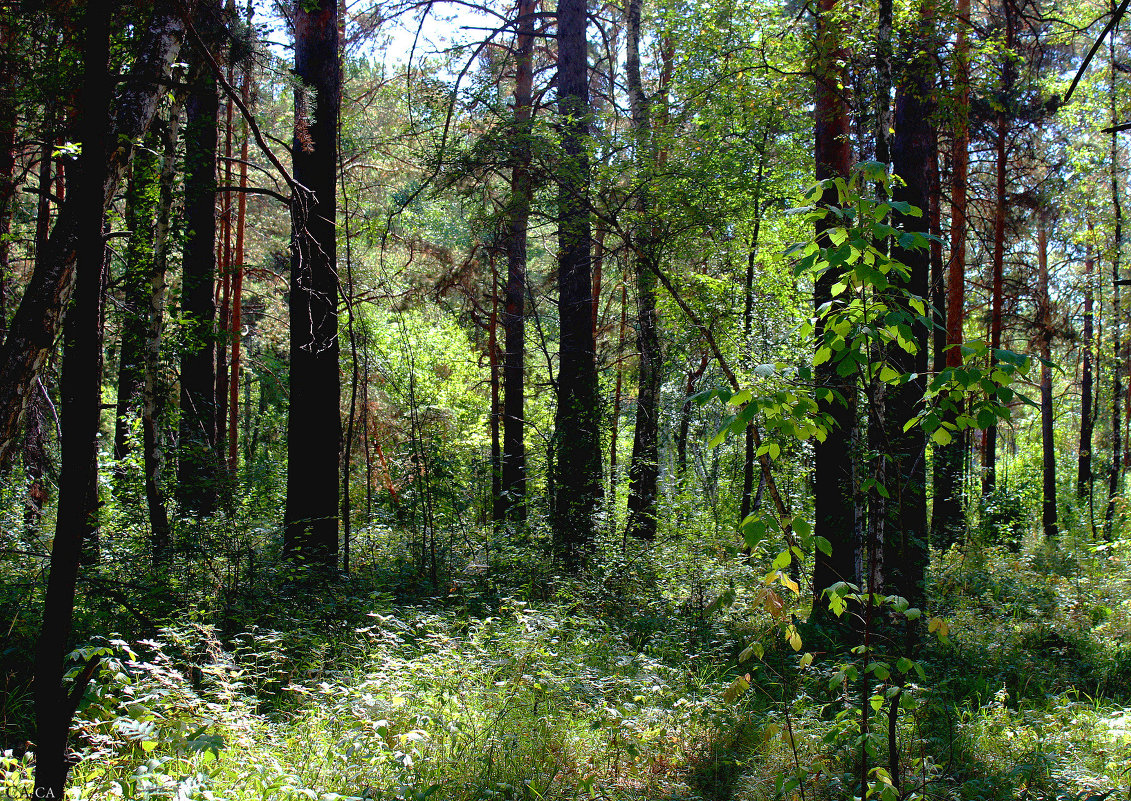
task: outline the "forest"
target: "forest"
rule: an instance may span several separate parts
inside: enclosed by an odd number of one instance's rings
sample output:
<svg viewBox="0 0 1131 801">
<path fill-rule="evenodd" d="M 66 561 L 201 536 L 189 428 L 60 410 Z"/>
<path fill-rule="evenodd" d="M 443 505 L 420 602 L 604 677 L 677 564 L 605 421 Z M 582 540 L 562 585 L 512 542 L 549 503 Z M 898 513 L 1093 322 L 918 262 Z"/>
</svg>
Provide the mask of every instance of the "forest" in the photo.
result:
<svg viewBox="0 0 1131 801">
<path fill-rule="evenodd" d="M 1131 797 L 1131 271 L 1122 261 L 1131 122 L 1131 0 L 160 0 L 2 0 L 0 33 L 0 794 L 9 799 L 528 801 L 1111 800 Z"/>
</svg>

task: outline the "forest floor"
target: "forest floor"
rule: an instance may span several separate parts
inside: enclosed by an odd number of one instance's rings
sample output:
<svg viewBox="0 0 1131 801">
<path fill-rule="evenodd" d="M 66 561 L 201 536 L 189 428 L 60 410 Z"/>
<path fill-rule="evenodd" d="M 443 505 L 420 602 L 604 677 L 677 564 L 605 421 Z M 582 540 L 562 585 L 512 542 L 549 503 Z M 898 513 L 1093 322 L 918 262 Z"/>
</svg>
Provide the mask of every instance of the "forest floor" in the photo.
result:
<svg viewBox="0 0 1131 801">
<path fill-rule="evenodd" d="M 990 547 L 934 559 L 930 615 L 946 621 L 950 636 L 932 639 L 917 655 L 919 669 L 853 671 L 860 657 L 827 649 L 825 634 L 797 620 L 769 615 L 757 581 L 734 581 L 725 603 L 640 605 L 620 591 L 574 585 L 551 600 L 525 602 L 502 596 L 481 578 L 453 585 L 444 597 L 401 598 L 359 577 L 312 602 L 303 594 L 275 596 L 271 624 L 225 631 L 203 622 L 172 625 L 142 641 L 105 640 L 103 669 L 80 708 L 75 740 L 82 757 L 72 774 L 71 797 L 87 799 L 499 799 L 629 799 L 739 801 L 779 798 L 843 799 L 858 795 L 861 745 L 869 746 L 873 796 L 896 799 L 890 775 L 904 798 L 1090 799 L 1131 797 L 1131 542 L 1080 546 L 1071 556 L 1037 545 L 1020 554 Z M 8 753 L 0 764 L 0 792 L 16 798 L 29 791 L 30 757 Z M 901 701 L 895 731 L 898 771 L 891 770 L 891 697 Z M 901 655 L 876 649 L 867 659 L 896 666 Z M 870 734 L 861 740 L 863 703 Z M 793 622 L 802 641 L 789 642 Z"/>
</svg>

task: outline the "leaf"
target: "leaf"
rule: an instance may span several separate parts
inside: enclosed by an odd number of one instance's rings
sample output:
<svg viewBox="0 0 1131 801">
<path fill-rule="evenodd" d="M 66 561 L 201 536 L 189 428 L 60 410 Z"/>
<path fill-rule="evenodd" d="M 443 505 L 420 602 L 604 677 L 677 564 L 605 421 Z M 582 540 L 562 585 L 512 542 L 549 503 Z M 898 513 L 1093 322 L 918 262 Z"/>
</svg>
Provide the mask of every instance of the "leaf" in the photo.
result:
<svg viewBox="0 0 1131 801">
<path fill-rule="evenodd" d="M 896 666 L 897 670 L 902 673 L 906 673 L 912 669 L 915 665 L 913 661 L 906 657 L 902 657 L 897 661 Z"/>
<path fill-rule="evenodd" d="M 778 554 L 770 567 L 774 570 L 783 570 L 792 562 L 792 556 L 788 549 Z"/>
<path fill-rule="evenodd" d="M 786 628 L 785 638 L 789 645 L 795 652 L 800 650 L 802 643 L 801 638 L 795 626 L 791 625 Z"/>
<path fill-rule="evenodd" d="M 945 428 L 939 427 L 932 433 L 931 438 L 934 443 L 940 446 L 947 446 L 952 440 L 952 436 Z"/>
<path fill-rule="evenodd" d="M 826 556 L 832 556 L 832 547 L 830 542 L 824 537 L 818 535 L 814 537 L 814 543 L 818 549 Z"/>
<path fill-rule="evenodd" d="M 723 701 L 726 703 L 732 703 L 743 694 L 744 694 L 751 684 L 746 676 L 737 676 L 734 680 L 723 694 Z"/>
<path fill-rule="evenodd" d="M 811 652 L 806 652 L 802 657 L 800 661 L 800 667 L 805 668 L 812 664 L 814 660 L 814 654 Z"/>
</svg>

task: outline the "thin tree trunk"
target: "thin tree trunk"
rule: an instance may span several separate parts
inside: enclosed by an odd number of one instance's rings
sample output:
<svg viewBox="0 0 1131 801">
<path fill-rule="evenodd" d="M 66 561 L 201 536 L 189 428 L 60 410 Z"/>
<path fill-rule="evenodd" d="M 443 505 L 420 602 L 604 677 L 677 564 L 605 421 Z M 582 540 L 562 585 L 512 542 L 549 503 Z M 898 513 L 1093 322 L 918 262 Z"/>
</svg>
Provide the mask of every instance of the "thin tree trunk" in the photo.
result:
<svg viewBox="0 0 1131 801">
<path fill-rule="evenodd" d="M 1011 55 L 1003 60 L 1001 95 L 995 123 L 995 203 L 992 260 L 990 336 L 991 361 L 997 358 L 995 352 L 1001 348 L 1002 328 L 1003 283 L 1007 174 L 1007 153 L 1008 119 L 1003 104 L 1009 100 L 1014 80 L 1014 69 Z M 982 495 L 991 494 L 996 487 L 997 475 L 997 423 L 986 428 L 984 435 L 983 478 Z M 1007 53 L 1013 47 L 1013 15 L 1011 1 L 1005 0 L 1002 7 L 1006 30 L 1004 46 Z"/>
<path fill-rule="evenodd" d="M 969 118 L 970 90 L 968 33 L 970 9 L 969 0 L 959 0 L 956 11 L 958 29 L 955 50 L 954 82 L 956 101 L 952 158 L 950 259 L 946 290 L 946 339 L 945 366 L 954 370 L 962 366 L 961 346 L 964 340 L 968 170 L 969 160 Z M 937 547 L 945 549 L 962 540 L 965 524 L 962 496 L 963 468 L 967 459 L 968 429 L 955 433 L 951 442 L 936 449 L 935 483 L 932 521 L 932 540 Z M 957 413 L 950 413 L 944 419 L 952 424 L 957 418 Z"/>
<path fill-rule="evenodd" d="M 0 18 L 0 343 L 6 334 L 9 301 L 8 294 L 8 280 L 11 273 L 10 258 L 10 236 L 14 195 L 17 189 L 16 168 L 16 139 L 18 120 L 15 94 L 13 37 L 7 14 Z"/>
<path fill-rule="evenodd" d="M 85 543 L 94 535 L 97 518 L 96 470 L 100 399 L 101 342 L 101 300 L 105 250 L 103 233 L 104 191 L 108 182 L 109 118 L 112 84 L 109 69 L 109 6 L 91 2 L 85 12 L 84 76 L 79 185 L 70 195 L 85 211 L 75 219 L 74 245 L 79 255 L 72 305 L 64 331 L 64 359 L 61 389 L 63 433 L 59 508 L 38 645 L 34 688 L 37 737 L 34 797 L 63 799 L 68 767 L 66 752 L 71 718 L 91 673 L 84 672 L 69 693 L 64 687 L 65 659 L 69 647 L 80 557 Z"/>
<path fill-rule="evenodd" d="M 655 273 L 652 267 L 657 258 L 657 243 L 652 228 L 651 180 L 657 153 L 653 137 L 650 102 L 645 96 L 641 76 L 639 51 L 643 0 L 629 0 L 627 8 L 627 46 L 626 73 L 635 145 L 636 179 L 639 184 L 635 204 L 636 219 L 631 235 L 637 294 L 637 340 L 640 357 L 638 391 L 633 450 L 629 471 L 627 535 L 649 542 L 655 538 L 657 527 L 656 512 L 659 472 L 658 456 L 659 398 L 662 375 L 662 355 L 659 340 L 655 293 Z"/>
<path fill-rule="evenodd" d="M 133 159 L 126 194 L 125 222 L 129 232 L 123 281 L 123 319 L 120 345 L 115 420 L 114 456 L 119 474 L 125 477 L 124 466 L 120 464 L 129 453 L 131 423 L 142 394 L 144 382 L 144 365 L 147 329 L 146 313 L 150 294 L 149 281 L 152 273 L 155 248 L 154 232 L 160 197 L 158 140 L 151 129 L 145 147 L 139 149 Z"/>
<path fill-rule="evenodd" d="M 179 98 L 171 108 L 167 122 L 159 123 L 159 135 L 162 145 L 163 163 L 160 176 L 159 201 L 154 236 L 154 255 L 148 280 L 149 293 L 146 320 L 147 325 L 144 358 L 144 374 L 142 416 L 144 472 L 145 490 L 152 534 L 152 553 L 155 568 L 160 572 L 168 563 L 172 541 L 164 487 L 165 447 L 163 435 L 164 412 L 168 390 L 161 373 L 161 349 L 164 321 L 170 232 L 173 211 L 181 105 Z"/>
<path fill-rule="evenodd" d="M 100 201 L 104 210 L 114 195 L 130 159 L 134 143 L 144 136 L 164 95 L 168 72 L 179 52 L 184 33 L 183 15 L 194 13 L 195 0 L 187 0 L 179 5 L 158 5 L 150 22 L 140 33 L 139 47 L 130 72 L 122 82 L 111 124 L 110 141 L 115 145 L 107 154 L 106 180 L 99 195 L 74 196 L 61 209 L 41 263 L 42 269 L 34 272 L 22 298 L 0 352 L 0 462 L 6 461 L 11 455 L 28 398 L 59 332 L 74 285 L 75 264 L 78 253 L 78 230 L 87 211 L 83 205 Z"/>
<path fill-rule="evenodd" d="M 234 263 L 231 268 L 232 278 L 231 326 L 230 330 L 231 360 L 229 399 L 228 453 L 228 472 L 235 477 L 238 466 L 239 421 L 238 404 L 242 362 L 242 303 L 245 249 L 246 208 L 248 177 L 249 138 L 246 120 L 241 117 L 240 171 L 236 226 Z M 250 93 L 251 75 L 250 68 L 245 66 L 242 78 L 241 99 L 245 107 L 250 108 Z M 249 7 L 249 23 L 251 12 Z"/>
<path fill-rule="evenodd" d="M 612 415 L 610 442 L 610 479 L 609 494 L 611 503 L 615 505 L 617 496 L 618 470 L 617 472 L 619 425 L 621 413 L 624 370 L 624 351 L 626 338 L 627 316 L 627 284 L 622 281 L 621 286 L 621 316 L 619 330 L 617 354 L 617 368 Z"/>
<path fill-rule="evenodd" d="M 1057 536 L 1056 462 L 1053 409 L 1052 365 L 1051 360 L 1052 320 L 1049 291 L 1049 277 L 1046 216 L 1042 211 L 1038 225 L 1038 331 L 1040 339 L 1041 370 L 1040 379 L 1042 433 L 1042 474 L 1043 480 L 1042 523 L 1045 536 L 1051 538 Z"/>
<path fill-rule="evenodd" d="M 1082 343 L 1083 351 L 1081 385 L 1081 421 L 1079 439 L 1077 481 L 1077 497 L 1091 504 L 1093 475 L 1092 466 L 1092 442 L 1094 423 L 1093 355 L 1094 341 L 1094 291 L 1093 284 L 1094 262 L 1091 243 L 1092 225 L 1090 220 L 1088 224 L 1089 240 L 1086 249 L 1084 268 L 1084 299 Z"/>
<path fill-rule="evenodd" d="M 1104 538 L 1112 540 L 1113 530 L 1115 501 L 1120 489 L 1123 444 L 1120 408 L 1123 395 L 1121 365 L 1123 348 L 1121 318 L 1123 313 L 1120 298 L 1122 231 L 1122 215 L 1118 174 L 1119 169 L 1117 132 L 1113 128 L 1118 124 L 1115 95 L 1114 66 L 1115 53 L 1113 40 L 1109 44 L 1112 67 L 1110 105 L 1112 129 L 1110 143 L 1110 177 L 1112 201 L 1114 212 L 1114 242 L 1112 262 L 1112 310 L 1113 358 L 1111 364 L 1113 393 L 1111 410 L 1112 416 L 1112 461 L 1109 475 L 1108 498 L 1104 521 Z"/>
<path fill-rule="evenodd" d="M 339 513 L 339 473 L 341 449 L 339 351 L 337 307 L 339 292 L 336 270 L 336 176 L 338 160 L 337 134 L 341 95 L 337 0 L 320 0 L 316 3 L 294 3 L 296 94 L 292 176 L 300 188 L 292 202 L 292 257 L 290 287 L 290 399 L 288 415 L 288 475 L 283 548 L 290 558 L 334 568 L 337 563 Z"/>
<path fill-rule="evenodd" d="M 497 334 L 499 315 L 498 270 L 493 252 L 490 257 L 491 271 L 491 311 L 488 323 L 488 354 L 490 378 L 490 415 L 489 422 L 491 441 L 490 467 L 491 471 L 491 520 L 499 526 L 507 517 L 507 502 L 502 490 L 500 424 L 500 419 L 503 415 L 500 394 L 500 370 Z"/>
<path fill-rule="evenodd" d="M 514 101 L 514 135 L 510 209 L 507 225 L 507 280 L 502 321 L 504 329 L 503 400 L 503 438 L 501 462 L 501 489 L 506 501 L 506 518 L 518 524 L 526 520 L 526 473 L 524 389 L 525 369 L 525 302 L 528 223 L 532 189 L 529 171 L 531 124 L 533 101 L 533 60 L 535 13 L 535 0 L 520 0 L 517 7 L 516 74 Z"/>
<path fill-rule="evenodd" d="M 219 242 L 220 253 L 218 274 L 219 282 L 218 291 L 220 298 L 217 321 L 216 354 L 216 402 L 217 406 L 216 451 L 222 465 L 227 468 L 227 436 L 228 430 L 230 385 L 228 347 L 230 339 L 233 250 L 232 228 L 233 194 L 230 189 L 219 194 L 221 232 Z M 222 167 L 222 182 L 224 187 L 231 187 L 233 183 L 232 156 L 233 152 L 233 98 L 229 95 L 225 103 L 224 145 Z M 235 85 L 235 65 L 229 64 L 227 78 L 229 85 Z M 245 193 L 239 192 L 240 199 Z"/>
</svg>

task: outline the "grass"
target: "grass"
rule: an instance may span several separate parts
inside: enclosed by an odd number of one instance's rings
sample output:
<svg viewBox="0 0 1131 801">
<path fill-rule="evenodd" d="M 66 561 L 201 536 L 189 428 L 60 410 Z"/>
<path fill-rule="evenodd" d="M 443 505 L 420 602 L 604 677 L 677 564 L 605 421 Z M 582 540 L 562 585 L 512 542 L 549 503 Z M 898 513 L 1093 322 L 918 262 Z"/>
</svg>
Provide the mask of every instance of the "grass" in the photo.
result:
<svg viewBox="0 0 1131 801">
<path fill-rule="evenodd" d="M 68 793 L 75 799 L 402 799 L 406 801 L 653 799 L 660 801 L 830 801 L 858 795 L 859 683 L 833 679 L 852 654 L 823 653 L 815 638 L 795 652 L 762 602 L 740 566 L 721 555 L 685 585 L 655 567 L 616 564 L 587 583 L 563 584 L 557 598 L 529 603 L 455 585 L 445 598 L 425 599 L 390 584 L 399 573 L 371 574 L 316 600 L 284 582 L 258 602 L 274 611 L 260 616 L 253 598 L 228 596 L 227 630 L 190 622 L 167 627 L 148 639 L 99 641 L 106 664 L 80 707 L 74 743 L 80 754 Z M 906 671 L 897 736 L 904 799 L 1070 799 L 1127 798 L 1131 772 L 1131 605 L 1128 601 L 1130 543 L 1049 546 L 1033 540 L 1017 553 L 991 546 L 934 556 L 931 577 L 932 612 L 950 623 L 950 641 L 928 643 L 919 657 L 926 678 Z M 0 762 L 0 792 L 15 797 L 30 791 L 31 757 L 10 752 Z M 887 704 L 882 699 L 868 719 L 875 742 L 870 764 L 887 770 Z M 736 590 L 733 606 L 708 613 L 705 608 L 729 586 Z M 737 654 L 755 640 L 764 655 L 738 666 Z M 876 771 L 871 788 L 877 798 L 895 797 Z M 873 680 L 868 691 L 883 699 L 893 680 Z M 801 667 L 801 653 L 819 650 L 811 666 Z M 750 687 L 736 693 L 735 678 L 746 675 Z M 665 576 L 652 591 L 648 576 Z"/>
</svg>

